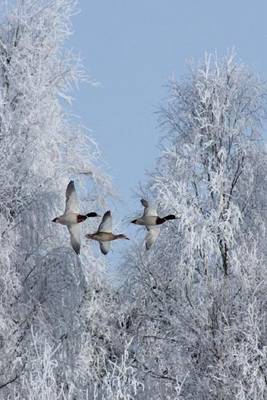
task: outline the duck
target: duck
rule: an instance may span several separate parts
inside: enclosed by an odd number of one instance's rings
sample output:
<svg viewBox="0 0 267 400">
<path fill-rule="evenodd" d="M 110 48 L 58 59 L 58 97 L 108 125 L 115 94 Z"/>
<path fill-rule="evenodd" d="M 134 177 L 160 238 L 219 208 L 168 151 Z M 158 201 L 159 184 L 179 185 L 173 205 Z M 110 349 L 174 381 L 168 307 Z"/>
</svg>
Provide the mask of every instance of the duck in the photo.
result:
<svg viewBox="0 0 267 400">
<path fill-rule="evenodd" d="M 145 241 L 146 249 L 149 250 L 156 240 L 160 232 L 160 228 L 159 226 L 168 221 L 177 219 L 180 217 L 170 214 L 164 217 L 159 217 L 156 208 L 150 205 L 148 201 L 144 199 L 140 200 L 144 208 L 144 212 L 142 216 L 131 221 L 133 224 L 145 226 L 148 232 L 146 236 Z"/>
<path fill-rule="evenodd" d="M 53 219 L 52 222 L 67 226 L 68 230 L 69 230 L 70 236 L 71 245 L 76 254 L 79 255 L 80 253 L 81 242 L 80 237 L 80 223 L 91 217 L 101 217 L 96 212 L 92 212 L 85 214 L 80 214 L 78 200 L 74 182 L 72 179 L 68 184 L 66 190 L 66 204 L 64 214 L 60 215 L 60 216 Z"/>
<path fill-rule="evenodd" d="M 110 249 L 111 245 L 111 241 L 117 240 L 120 239 L 130 240 L 126 235 L 122 234 L 113 234 L 112 231 L 112 218 L 111 211 L 109 210 L 107 211 L 106 211 L 99 226 L 97 231 L 93 234 L 89 234 L 89 233 L 85 235 L 86 238 L 98 241 L 100 245 L 100 249 L 102 253 L 102 254 L 107 255 Z"/>
</svg>

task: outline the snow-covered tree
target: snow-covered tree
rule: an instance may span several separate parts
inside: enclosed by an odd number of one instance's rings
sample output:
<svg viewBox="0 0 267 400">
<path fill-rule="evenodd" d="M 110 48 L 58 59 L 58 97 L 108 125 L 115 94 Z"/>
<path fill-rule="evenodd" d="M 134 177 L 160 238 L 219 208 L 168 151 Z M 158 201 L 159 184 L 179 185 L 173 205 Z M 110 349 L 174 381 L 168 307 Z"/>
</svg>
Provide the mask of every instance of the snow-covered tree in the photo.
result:
<svg viewBox="0 0 267 400">
<path fill-rule="evenodd" d="M 71 100 L 69 92 L 73 85 L 85 77 L 77 56 L 63 46 L 71 31 L 70 18 L 75 10 L 76 2 L 72 0 L 19 0 L 8 4 L 1 0 L 0 51 L 0 231 L 1 243 L 0 272 L 0 399 L 56 399 L 75 398 L 70 396 L 76 377 L 76 362 L 81 350 L 83 331 L 82 323 L 85 317 L 82 312 L 85 302 L 99 281 L 105 286 L 102 261 L 94 256 L 89 246 L 83 245 L 81 258 L 77 257 L 70 246 L 67 230 L 51 223 L 52 219 L 64 210 L 66 186 L 70 179 L 75 179 L 81 202 L 81 211 L 101 210 L 112 190 L 110 182 L 101 171 L 97 146 L 87 132 L 71 122 L 64 103 Z M 86 222 L 86 229 L 90 230 L 97 221 Z M 88 286 L 93 289 L 88 295 Z"/>
<path fill-rule="evenodd" d="M 167 106 L 161 110 L 161 122 L 165 130 L 162 153 L 147 188 L 162 212 L 176 213 L 181 218 L 162 226 L 160 235 L 150 252 L 140 248 L 130 250 L 125 262 L 131 274 L 121 290 L 116 289 L 106 280 L 102 258 L 96 258 L 88 245 L 83 245 L 80 259 L 72 250 L 66 230 L 50 222 L 64 207 L 66 186 L 70 179 L 75 179 L 83 211 L 99 211 L 112 191 L 110 182 L 101 170 L 98 148 L 86 131 L 74 124 L 66 111 L 65 102 L 71 102 L 70 88 L 85 76 L 76 56 L 63 46 L 71 31 L 70 19 L 77 3 L 73 0 L 18 0 L 8 3 L 0 0 L 0 229 L 1 247 L 0 270 L 0 398 L 36 400 L 133 400 L 214 399 L 263 400 L 266 395 L 266 289 L 265 274 L 267 254 L 266 243 L 266 186 L 267 158 L 262 136 L 262 123 L 265 112 L 265 88 L 261 81 L 231 55 L 223 60 L 207 56 L 203 64 L 193 69 L 188 79 L 181 83 L 170 82 L 170 96 Z M 87 229 L 93 228 L 97 221 L 88 221 Z"/>
<path fill-rule="evenodd" d="M 180 219 L 162 226 L 160 236 L 149 252 L 143 249 L 133 250 L 127 261 L 131 274 L 126 292 L 129 302 L 128 314 L 131 318 L 132 350 L 133 364 L 139 371 L 139 379 L 144 385 L 144 391 L 139 396 L 144 399 L 214 399 L 263 400 L 267 396 L 266 289 L 266 187 L 267 157 L 262 134 L 266 103 L 266 89 L 261 80 L 231 54 L 222 60 L 207 54 L 203 63 L 193 68 L 187 79 L 181 82 L 171 80 L 169 98 L 166 106 L 161 109 L 160 120 L 165 133 L 162 139 L 162 152 L 155 171 L 151 176 L 147 189 L 162 213 L 169 212 L 179 215 Z"/>
</svg>

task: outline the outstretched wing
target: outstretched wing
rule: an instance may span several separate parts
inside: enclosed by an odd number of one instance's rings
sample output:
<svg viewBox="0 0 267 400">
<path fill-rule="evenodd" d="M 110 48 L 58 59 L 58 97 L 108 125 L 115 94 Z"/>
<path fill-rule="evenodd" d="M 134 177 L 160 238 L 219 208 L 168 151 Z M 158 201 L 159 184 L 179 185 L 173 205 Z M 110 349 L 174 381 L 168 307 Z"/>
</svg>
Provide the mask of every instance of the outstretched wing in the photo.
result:
<svg viewBox="0 0 267 400">
<path fill-rule="evenodd" d="M 146 245 L 146 249 L 149 250 L 156 240 L 160 232 L 160 227 L 156 226 L 151 226 L 153 227 L 147 227 L 148 231 L 148 232 L 145 239 Z"/>
<path fill-rule="evenodd" d="M 141 203 L 144 207 L 144 212 L 143 216 L 156 216 L 158 215 L 157 212 L 156 208 L 150 205 L 147 200 L 143 199 L 141 199 Z"/>
<path fill-rule="evenodd" d="M 111 211 L 107 211 L 104 215 L 98 229 L 98 232 L 104 232 L 111 233 L 112 231 L 112 220 Z"/>
<path fill-rule="evenodd" d="M 68 229 L 70 233 L 71 244 L 76 254 L 80 254 L 80 248 L 81 244 L 80 237 L 80 225 L 78 224 L 74 224 L 76 225 L 70 225 L 69 224 Z"/>
<path fill-rule="evenodd" d="M 66 202 L 65 213 L 71 212 L 75 213 L 79 213 L 79 205 L 77 196 L 74 184 L 74 181 L 70 181 L 67 187 L 66 192 Z"/>
<path fill-rule="evenodd" d="M 100 243 L 100 248 L 101 252 L 105 255 L 109 252 L 111 244 L 111 242 L 109 241 L 105 242 L 101 242 L 100 240 L 99 245 Z"/>
</svg>

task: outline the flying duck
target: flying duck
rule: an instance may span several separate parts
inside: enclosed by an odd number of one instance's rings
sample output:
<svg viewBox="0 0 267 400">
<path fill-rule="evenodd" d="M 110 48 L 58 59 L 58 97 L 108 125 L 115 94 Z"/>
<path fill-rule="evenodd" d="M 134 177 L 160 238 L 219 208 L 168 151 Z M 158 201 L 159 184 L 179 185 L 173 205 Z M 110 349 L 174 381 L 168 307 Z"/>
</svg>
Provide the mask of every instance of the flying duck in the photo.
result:
<svg viewBox="0 0 267 400">
<path fill-rule="evenodd" d="M 173 220 L 179 218 L 172 214 L 171 214 L 164 217 L 159 217 L 157 213 L 157 210 L 150 205 L 149 204 L 147 200 L 143 199 L 141 199 L 141 203 L 144 207 L 144 212 L 142 216 L 142 217 L 133 220 L 130 222 L 137 225 L 141 225 L 145 226 L 148 231 L 148 232 L 145 239 L 146 244 L 146 248 L 148 251 L 156 240 L 160 232 L 160 227 L 157 225 L 160 225 L 169 220 Z"/>
<path fill-rule="evenodd" d="M 107 211 L 104 215 L 96 233 L 90 234 L 85 235 L 86 238 L 98 241 L 100 245 L 100 249 L 103 254 L 105 255 L 109 252 L 111 243 L 111 241 L 119 239 L 124 239 L 128 240 L 130 239 L 123 234 L 113 234 L 112 231 L 112 218 L 111 211 Z"/>
<path fill-rule="evenodd" d="M 60 216 L 53 219 L 52 222 L 59 223 L 63 225 L 66 225 L 68 229 L 70 234 L 71 244 L 76 254 L 80 255 L 80 246 L 81 242 L 80 237 L 80 223 L 84 221 L 90 217 L 96 217 L 100 216 L 97 213 L 93 212 L 84 215 L 80 214 L 78 200 L 74 184 L 74 181 L 70 181 L 67 187 L 66 192 L 66 204 L 64 214 Z"/>
</svg>

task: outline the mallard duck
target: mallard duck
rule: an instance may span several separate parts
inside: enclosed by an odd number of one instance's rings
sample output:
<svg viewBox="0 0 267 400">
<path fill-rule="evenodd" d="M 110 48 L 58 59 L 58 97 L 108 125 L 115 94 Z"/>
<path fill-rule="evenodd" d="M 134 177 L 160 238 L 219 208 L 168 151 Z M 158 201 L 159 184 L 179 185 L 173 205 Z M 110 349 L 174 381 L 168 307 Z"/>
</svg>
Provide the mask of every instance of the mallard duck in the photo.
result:
<svg viewBox="0 0 267 400">
<path fill-rule="evenodd" d="M 87 234 L 85 237 L 89 239 L 95 240 L 99 242 L 101 252 L 105 255 L 109 252 L 111 243 L 111 241 L 119 239 L 124 239 L 129 240 L 129 238 L 123 234 L 113 234 L 112 231 L 112 218 L 111 211 L 107 211 L 104 215 L 100 224 L 97 231 L 95 233 L 91 234 Z"/>
<path fill-rule="evenodd" d="M 80 237 L 80 223 L 84 221 L 90 217 L 99 217 L 98 213 L 92 212 L 84 215 L 79 213 L 79 207 L 78 200 L 75 188 L 74 181 L 70 181 L 67 187 L 66 192 L 66 204 L 64 213 L 60 216 L 53 219 L 52 222 L 59 223 L 59 224 L 66 225 L 68 229 L 70 234 L 71 244 L 76 254 L 80 254 L 80 243 L 81 245 Z"/>
<path fill-rule="evenodd" d="M 172 214 L 168 215 L 164 217 L 159 217 L 156 209 L 150 205 L 147 200 L 141 198 L 141 203 L 144 207 L 144 212 L 142 216 L 138 218 L 131 221 L 132 224 L 141 225 L 145 226 L 148 231 L 145 240 L 146 244 L 146 248 L 148 251 L 156 240 L 160 232 L 160 227 L 157 225 L 160 225 L 167 221 L 177 219 L 178 217 Z"/>
</svg>

